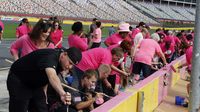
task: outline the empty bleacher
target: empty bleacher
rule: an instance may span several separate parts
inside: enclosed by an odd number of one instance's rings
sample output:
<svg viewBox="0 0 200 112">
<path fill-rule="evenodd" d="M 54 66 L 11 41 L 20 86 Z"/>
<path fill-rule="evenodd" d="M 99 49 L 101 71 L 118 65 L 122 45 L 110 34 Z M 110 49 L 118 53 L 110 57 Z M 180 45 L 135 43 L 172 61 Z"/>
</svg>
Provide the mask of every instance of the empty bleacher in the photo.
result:
<svg viewBox="0 0 200 112">
<path fill-rule="evenodd" d="M 184 8 L 180 6 L 175 6 L 164 4 L 155 3 L 149 2 L 130 1 L 129 3 L 130 3 L 135 7 L 136 7 L 141 10 L 149 14 L 155 18 L 158 19 L 166 19 L 179 20 L 190 21 L 194 21 L 195 17 L 195 9 L 193 8 L 186 7 Z"/>
</svg>

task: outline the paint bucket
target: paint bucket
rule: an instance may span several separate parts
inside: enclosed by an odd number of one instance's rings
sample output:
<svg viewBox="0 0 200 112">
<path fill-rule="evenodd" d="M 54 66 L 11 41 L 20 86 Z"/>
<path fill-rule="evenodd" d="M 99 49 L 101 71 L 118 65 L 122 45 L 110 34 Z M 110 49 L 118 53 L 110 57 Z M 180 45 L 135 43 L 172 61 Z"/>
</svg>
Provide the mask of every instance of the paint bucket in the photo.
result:
<svg viewBox="0 0 200 112">
<path fill-rule="evenodd" d="M 180 105 L 184 104 L 184 102 L 185 98 L 180 96 L 175 96 L 175 103 L 176 105 Z"/>
</svg>

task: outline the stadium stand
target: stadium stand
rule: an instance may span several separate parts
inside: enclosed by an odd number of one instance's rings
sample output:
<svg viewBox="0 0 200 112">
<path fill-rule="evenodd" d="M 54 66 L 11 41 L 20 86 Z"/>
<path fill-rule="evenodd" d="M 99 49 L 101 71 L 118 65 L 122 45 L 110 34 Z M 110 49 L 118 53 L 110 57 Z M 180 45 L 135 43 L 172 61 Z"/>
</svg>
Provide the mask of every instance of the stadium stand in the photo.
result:
<svg viewBox="0 0 200 112">
<path fill-rule="evenodd" d="M 47 0 L 27 0 L 2 0 L 4 1 L 0 1 L 1 6 L 0 9 L 2 13 L 8 13 L 27 14 L 38 15 L 53 16 L 57 16 L 71 18 L 77 18 L 81 19 L 81 18 L 85 19 L 98 18 L 101 20 L 120 21 L 129 21 L 127 22 L 137 23 L 141 21 L 151 24 L 159 24 L 159 19 L 181 20 L 182 21 L 194 21 L 195 17 L 195 9 L 193 8 L 187 8 L 189 7 L 184 8 L 180 6 L 171 5 L 148 2 L 144 2 L 131 0 L 128 2 L 123 1 L 125 0 Z"/>
<path fill-rule="evenodd" d="M 10 12 L 21 13 L 25 13 L 25 11 L 19 7 L 14 5 L 14 4 L 9 1 L 1 1 L 0 3 L 1 5 L 0 10 L 4 12 Z"/>
<path fill-rule="evenodd" d="M 85 18 L 90 19 L 95 17 L 104 20 L 124 21 L 126 21 L 138 23 L 139 21 L 143 21 L 147 23 L 155 24 L 159 24 L 156 21 L 143 14 L 135 8 L 129 4 L 122 0 L 110 0 L 112 1 L 104 0 L 50 0 L 46 1 L 42 0 L 27 0 L 29 1 L 23 0 L 9 0 L 7 1 L 0 1 L 1 6 L 0 8 L 1 12 L 11 13 L 28 14 L 44 15 L 55 16 L 69 17 L 76 18 Z"/>
<path fill-rule="evenodd" d="M 195 15 L 195 9 L 193 8 L 186 8 L 188 7 L 184 8 L 179 6 L 174 6 L 165 4 L 153 3 L 153 4 L 150 2 L 144 2 L 134 1 L 130 1 L 131 4 L 141 10 L 151 15 L 155 18 L 160 19 L 160 18 L 163 19 L 168 19 L 179 20 L 190 21 L 194 21 Z"/>
</svg>

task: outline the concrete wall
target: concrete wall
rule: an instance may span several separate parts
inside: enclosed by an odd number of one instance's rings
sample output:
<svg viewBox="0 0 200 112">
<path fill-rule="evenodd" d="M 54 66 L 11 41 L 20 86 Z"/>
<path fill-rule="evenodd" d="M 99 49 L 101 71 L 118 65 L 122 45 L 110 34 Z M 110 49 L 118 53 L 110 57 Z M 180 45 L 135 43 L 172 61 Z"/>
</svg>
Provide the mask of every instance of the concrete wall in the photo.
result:
<svg viewBox="0 0 200 112">
<path fill-rule="evenodd" d="M 180 71 L 176 68 L 180 65 L 184 63 L 185 63 L 185 56 L 182 56 L 168 65 L 167 65 L 165 69 L 161 69 L 153 74 L 147 78 L 141 81 L 137 84 L 131 87 L 129 87 L 123 92 L 122 92 L 117 96 L 113 98 L 91 112 L 152 112 L 161 102 L 167 94 L 168 92 L 168 88 L 170 88 L 174 86 L 180 78 Z M 174 67 L 176 71 L 173 71 L 172 66 Z"/>
</svg>

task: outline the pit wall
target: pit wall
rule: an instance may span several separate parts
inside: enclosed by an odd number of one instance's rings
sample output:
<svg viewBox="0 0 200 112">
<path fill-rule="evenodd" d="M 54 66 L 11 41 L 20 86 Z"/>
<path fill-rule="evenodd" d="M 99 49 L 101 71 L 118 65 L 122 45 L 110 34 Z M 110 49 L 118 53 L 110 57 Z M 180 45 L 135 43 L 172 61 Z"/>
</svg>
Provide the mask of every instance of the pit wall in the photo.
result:
<svg viewBox="0 0 200 112">
<path fill-rule="evenodd" d="M 90 112 L 152 112 L 162 101 L 168 93 L 169 88 L 173 87 L 177 82 L 180 78 L 181 73 L 179 72 L 181 71 L 176 68 L 184 63 L 185 63 L 185 56 L 182 56 L 166 66 L 165 69 L 161 69 L 153 74 L 147 78 L 141 81 L 137 84 L 133 86 L 129 87 L 123 92 L 122 92 L 118 95 L 92 111 Z M 174 67 L 176 69 L 171 69 Z"/>
</svg>

